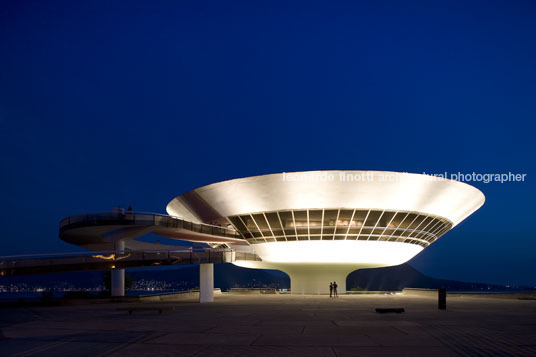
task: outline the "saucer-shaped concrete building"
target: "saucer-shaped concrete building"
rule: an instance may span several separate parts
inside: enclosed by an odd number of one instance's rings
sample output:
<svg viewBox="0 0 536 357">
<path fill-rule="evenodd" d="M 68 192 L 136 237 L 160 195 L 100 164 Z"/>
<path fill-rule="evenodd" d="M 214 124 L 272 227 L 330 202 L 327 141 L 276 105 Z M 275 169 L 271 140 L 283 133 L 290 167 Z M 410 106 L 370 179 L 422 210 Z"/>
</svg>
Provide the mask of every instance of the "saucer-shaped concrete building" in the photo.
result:
<svg viewBox="0 0 536 357">
<path fill-rule="evenodd" d="M 167 214 L 190 222 L 214 225 L 236 230 L 242 240 L 224 243 L 207 242 L 213 246 L 227 246 L 238 251 L 255 252 L 263 261 L 236 261 L 235 264 L 246 267 L 283 270 L 291 277 L 291 293 L 325 293 L 330 282 L 336 281 L 340 292 L 344 292 L 347 274 L 357 269 L 397 265 L 408 261 L 457 225 L 483 205 L 485 198 L 482 192 L 470 185 L 456 181 L 417 174 L 376 171 L 311 171 L 305 172 L 262 175 L 225 181 L 198 188 L 176 197 L 167 206 Z"/>
</svg>

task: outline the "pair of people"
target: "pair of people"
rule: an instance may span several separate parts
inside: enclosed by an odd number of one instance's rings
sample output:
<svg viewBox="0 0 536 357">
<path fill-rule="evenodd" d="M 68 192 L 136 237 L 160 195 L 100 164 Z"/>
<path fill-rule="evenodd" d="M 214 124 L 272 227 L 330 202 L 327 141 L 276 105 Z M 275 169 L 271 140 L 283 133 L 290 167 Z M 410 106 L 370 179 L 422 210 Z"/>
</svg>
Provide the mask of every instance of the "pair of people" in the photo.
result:
<svg viewBox="0 0 536 357">
<path fill-rule="evenodd" d="M 335 282 L 330 282 L 330 287 L 329 285 L 330 293 L 330 298 L 333 297 L 338 297 L 337 288 L 338 286 L 336 282 L 334 281 Z"/>
</svg>

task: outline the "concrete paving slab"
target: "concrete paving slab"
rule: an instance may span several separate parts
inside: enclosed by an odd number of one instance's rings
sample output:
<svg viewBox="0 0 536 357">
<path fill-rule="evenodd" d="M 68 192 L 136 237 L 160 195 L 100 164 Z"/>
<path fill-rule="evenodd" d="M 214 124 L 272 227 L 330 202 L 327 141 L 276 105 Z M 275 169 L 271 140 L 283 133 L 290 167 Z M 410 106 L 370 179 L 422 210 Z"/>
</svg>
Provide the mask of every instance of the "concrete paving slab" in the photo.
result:
<svg viewBox="0 0 536 357">
<path fill-rule="evenodd" d="M 433 299 L 392 295 L 342 296 L 338 299 L 320 296 L 275 295 L 233 296 L 219 295 L 212 304 L 173 303 L 175 310 L 161 314 L 135 314 L 117 313 L 116 308 L 125 304 L 94 304 L 66 306 L 0 309 L 0 356 L 24 355 L 29 356 L 130 356 L 165 355 L 182 356 L 326 356 L 402 356 L 501 355 L 536 356 L 536 301 L 505 299 L 500 300 L 457 297 L 447 301 L 447 311 L 438 311 Z M 407 309 L 403 314 L 375 314 L 374 307 L 397 306 Z"/>
</svg>

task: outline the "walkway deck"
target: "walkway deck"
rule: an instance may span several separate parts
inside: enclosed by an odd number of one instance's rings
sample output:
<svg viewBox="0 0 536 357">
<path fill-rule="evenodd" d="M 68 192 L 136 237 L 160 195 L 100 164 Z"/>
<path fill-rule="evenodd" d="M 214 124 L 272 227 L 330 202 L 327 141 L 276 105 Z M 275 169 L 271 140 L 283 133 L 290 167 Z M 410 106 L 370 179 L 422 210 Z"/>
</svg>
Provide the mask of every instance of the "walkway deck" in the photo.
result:
<svg viewBox="0 0 536 357">
<path fill-rule="evenodd" d="M 118 269 L 138 267 L 170 265 L 187 264 L 222 263 L 229 263 L 239 260 L 248 260 L 261 261 L 257 255 L 250 253 L 236 252 L 231 249 L 205 249 L 200 251 L 187 250 L 165 251 L 125 251 L 121 255 L 113 251 L 50 255 L 26 256 L 0 257 L 0 276 L 10 276 L 30 274 L 55 273 L 80 271 Z"/>
</svg>

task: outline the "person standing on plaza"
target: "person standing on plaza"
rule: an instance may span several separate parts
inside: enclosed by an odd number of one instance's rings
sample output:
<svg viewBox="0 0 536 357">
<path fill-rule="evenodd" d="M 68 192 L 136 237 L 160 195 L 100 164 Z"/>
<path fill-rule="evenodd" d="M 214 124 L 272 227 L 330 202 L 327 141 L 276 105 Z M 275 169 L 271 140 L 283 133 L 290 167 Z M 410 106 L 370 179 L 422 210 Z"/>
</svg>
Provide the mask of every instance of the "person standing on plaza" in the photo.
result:
<svg viewBox="0 0 536 357">
<path fill-rule="evenodd" d="M 339 286 L 337 284 L 334 280 L 333 285 L 333 297 L 338 297 L 337 287 Z"/>
</svg>

